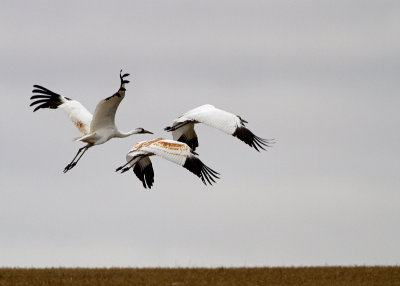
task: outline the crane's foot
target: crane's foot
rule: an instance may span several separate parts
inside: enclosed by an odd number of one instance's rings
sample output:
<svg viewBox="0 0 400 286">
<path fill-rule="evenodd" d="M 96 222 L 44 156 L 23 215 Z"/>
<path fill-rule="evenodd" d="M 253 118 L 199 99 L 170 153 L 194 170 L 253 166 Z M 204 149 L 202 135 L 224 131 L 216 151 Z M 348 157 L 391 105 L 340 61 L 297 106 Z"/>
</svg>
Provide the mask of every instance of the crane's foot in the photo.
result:
<svg viewBox="0 0 400 286">
<path fill-rule="evenodd" d="M 70 164 L 69 164 L 64 168 L 63 173 L 66 173 L 70 168 Z"/>
<path fill-rule="evenodd" d="M 121 173 L 123 173 L 129 170 L 131 167 L 126 167 L 122 169 Z"/>
<path fill-rule="evenodd" d="M 65 173 L 73 168 L 76 164 L 76 162 L 74 162 L 69 164 L 65 167 L 65 168 L 63 172 L 64 173 Z"/>
</svg>

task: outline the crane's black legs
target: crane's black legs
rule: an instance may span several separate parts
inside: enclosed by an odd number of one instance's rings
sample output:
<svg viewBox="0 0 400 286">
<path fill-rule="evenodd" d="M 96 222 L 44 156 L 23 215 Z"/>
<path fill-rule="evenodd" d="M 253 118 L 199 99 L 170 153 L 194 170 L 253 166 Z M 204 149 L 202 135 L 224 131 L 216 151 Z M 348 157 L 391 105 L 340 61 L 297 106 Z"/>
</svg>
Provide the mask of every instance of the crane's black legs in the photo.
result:
<svg viewBox="0 0 400 286">
<path fill-rule="evenodd" d="M 186 120 L 186 121 L 178 123 L 174 126 L 168 126 L 163 129 L 168 132 L 174 131 L 186 125 L 187 124 L 192 123 L 196 123 L 196 121 L 188 120 Z"/>
<path fill-rule="evenodd" d="M 141 154 L 140 154 L 133 157 L 125 164 L 117 168 L 116 171 L 117 172 L 121 170 L 122 170 L 121 173 L 123 173 L 127 171 L 131 168 L 133 168 L 136 164 L 138 162 L 144 157 L 146 157 L 145 155 Z M 136 161 L 133 165 L 126 167 L 126 166 L 134 161 L 135 159 Z"/>
<path fill-rule="evenodd" d="M 127 171 L 134 166 L 131 166 L 125 167 L 129 164 L 134 160 L 137 158 L 135 157 L 132 158 L 132 159 L 125 164 L 119 167 L 114 171 L 117 172 L 121 170 L 122 170 L 121 173 L 123 173 Z"/>
<path fill-rule="evenodd" d="M 65 173 L 71 169 L 76 165 L 83 155 L 89 148 L 93 146 L 94 145 L 89 144 L 79 149 L 77 153 L 73 159 L 65 168 L 63 172 Z M 78 157 L 78 159 L 76 161 L 74 160 Z M 80 154 L 79 158 L 78 156 L 79 154 Z"/>
</svg>

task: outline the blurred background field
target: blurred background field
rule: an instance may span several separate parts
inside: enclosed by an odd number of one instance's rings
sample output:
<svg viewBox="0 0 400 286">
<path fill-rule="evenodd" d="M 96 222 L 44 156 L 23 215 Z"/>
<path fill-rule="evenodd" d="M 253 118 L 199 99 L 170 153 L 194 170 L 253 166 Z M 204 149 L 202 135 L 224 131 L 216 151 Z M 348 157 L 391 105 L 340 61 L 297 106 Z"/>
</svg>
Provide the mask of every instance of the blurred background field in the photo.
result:
<svg viewBox="0 0 400 286">
<path fill-rule="evenodd" d="M 46 268 L 42 269 L 16 268 L 0 268 L 0 286 L 13 285 L 78 285 L 82 286 L 89 285 L 139 285 L 143 286 L 152 285 L 163 286 L 161 285 L 178 286 L 189 285 L 193 286 L 202 285 L 267 285 L 328 285 L 332 286 L 339 285 L 400 285 L 400 267 L 395 266 L 377 267 L 276 267 L 270 268 L 266 267 L 254 268 Z"/>
</svg>

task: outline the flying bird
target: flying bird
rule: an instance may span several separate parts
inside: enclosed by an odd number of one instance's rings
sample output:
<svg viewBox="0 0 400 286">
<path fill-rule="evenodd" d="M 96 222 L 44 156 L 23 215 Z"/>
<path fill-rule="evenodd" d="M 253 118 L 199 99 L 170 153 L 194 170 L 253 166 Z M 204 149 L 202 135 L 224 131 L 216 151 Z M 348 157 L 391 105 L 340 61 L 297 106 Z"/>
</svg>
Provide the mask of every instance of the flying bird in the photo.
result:
<svg viewBox="0 0 400 286">
<path fill-rule="evenodd" d="M 82 134 L 84 135 L 77 138 L 73 141 L 81 141 L 87 143 L 84 147 L 80 148 L 74 158 L 65 168 L 63 172 L 65 173 L 74 167 L 88 149 L 95 145 L 103 144 L 112 138 L 122 138 L 130 136 L 134 134 L 153 133 L 142 128 L 137 128 L 128 132 L 123 132 L 119 130 L 115 124 L 115 114 L 120 103 L 125 96 L 125 84 L 130 83 L 125 78 L 130 74 L 122 74 L 122 69 L 120 72 L 120 88 L 115 94 L 100 101 L 97 105 L 93 115 L 79 102 L 70 98 L 65 97 L 39 85 L 34 85 L 33 93 L 35 94 L 29 99 L 34 100 L 29 106 L 35 106 L 34 112 L 38 110 L 47 108 L 52 109 L 60 109 L 64 111 Z"/>
<path fill-rule="evenodd" d="M 198 155 L 186 144 L 181 142 L 160 138 L 152 140 L 139 142 L 130 150 L 126 156 L 126 164 L 117 168 L 116 172 L 121 171 L 122 174 L 132 168 L 133 171 L 142 183 L 145 188 L 151 188 L 154 181 L 154 173 L 151 161 L 149 157 L 155 155 L 159 156 L 174 163 L 184 167 L 201 179 L 203 183 L 207 185 L 207 181 L 211 185 L 216 181 L 213 179 L 219 179 L 218 175 L 221 175 L 205 165 L 196 155 Z"/>
<path fill-rule="evenodd" d="M 272 139 L 264 139 L 257 136 L 244 126 L 248 122 L 239 116 L 214 107 L 213 105 L 207 104 L 190 110 L 182 115 L 175 119 L 172 126 L 168 126 L 164 130 L 172 133 L 173 139 L 188 144 L 194 151 L 199 145 L 197 135 L 194 129 L 194 125 L 198 123 L 203 123 L 211 127 L 213 127 L 223 132 L 236 137 L 258 151 L 260 151 L 259 148 L 265 150 L 265 147 L 271 147 L 270 144 L 274 143 Z"/>
</svg>

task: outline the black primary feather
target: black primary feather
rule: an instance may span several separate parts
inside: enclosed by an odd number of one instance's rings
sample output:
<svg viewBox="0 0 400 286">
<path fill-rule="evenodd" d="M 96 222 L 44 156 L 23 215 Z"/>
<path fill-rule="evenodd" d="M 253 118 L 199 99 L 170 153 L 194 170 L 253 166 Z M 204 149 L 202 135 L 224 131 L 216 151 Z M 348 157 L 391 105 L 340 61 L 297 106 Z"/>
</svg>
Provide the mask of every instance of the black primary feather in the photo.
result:
<svg viewBox="0 0 400 286">
<path fill-rule="evenodd" d="M 126 90 L 126 88 L 121 85 L 126 84 L 130 82 L 129 80 L 124 79 L 124 78 L 129 76 L 130 74 L 127 73 L 122 75 L 122 69 L 120 72 L 120 87 L 118 91 L 114 94 L 113 95 L 106 98 L 105 100 L 107 101 L 116 96 L 117 97 L 121 97 L 120 91 L 121 92 L 127 91 Z"/>
<path fill-rule="evenodd" d="M 32 92 L 37 95 L 34 95 L 30 98 L 31 100 L 36 99 L 40 99 L 35 101 L 34 101 L 29 105 L 32 106 L 37 105 L 35 109 L 34 108 L 34 112 L 41 108 L 44 108 L 57 109 L 59 105 L 63 104 L 64 103 L 63 98 L 62 96 L 46 88 L 39 85 L 34 85 L 34 88 Z M 64 97 L 67 101 L 72 99 Z"/>
<path fill-rule="evenodd" d="M 220 174 L 210 168 L 203 163 L 202 164 L 201 160 L 194 156 L 188 156 L 183 167 L 187 169 L 193 173 L 197 176 L 201 178 L 202 182 L 206 185 L 207 185 L 207 181 L 211 186 L 213 181 L 214 184 L 215 182 L 214 178 L 219 179 L 218 175 L 220 175 Z"/>
<path fill-rule="evenodd" d="M 154 181 L 154 173 L 153 168 L 151 162 L 143 168 L 139 161 L 135 166 L 134 165 L 133 171 L 141 182 L 142 182 L 144 188 L 149 188 L 150 190 L 152 186 Z"/>
<path fill-rule="evenodd" d="M 235 131 L 232 135 L 236 137 L 250 146 L 255 148 L 257 151 L 261 151 L 257 148 L 260 148 L 264 150 L 267 150 L 263 147 L 271 147 L 270 144 L 273 144 L 272 140 L 266 139 L 261 138 L 252 133 L 250 130 L 245 127 L 237 127 Z"/>
</svg>

